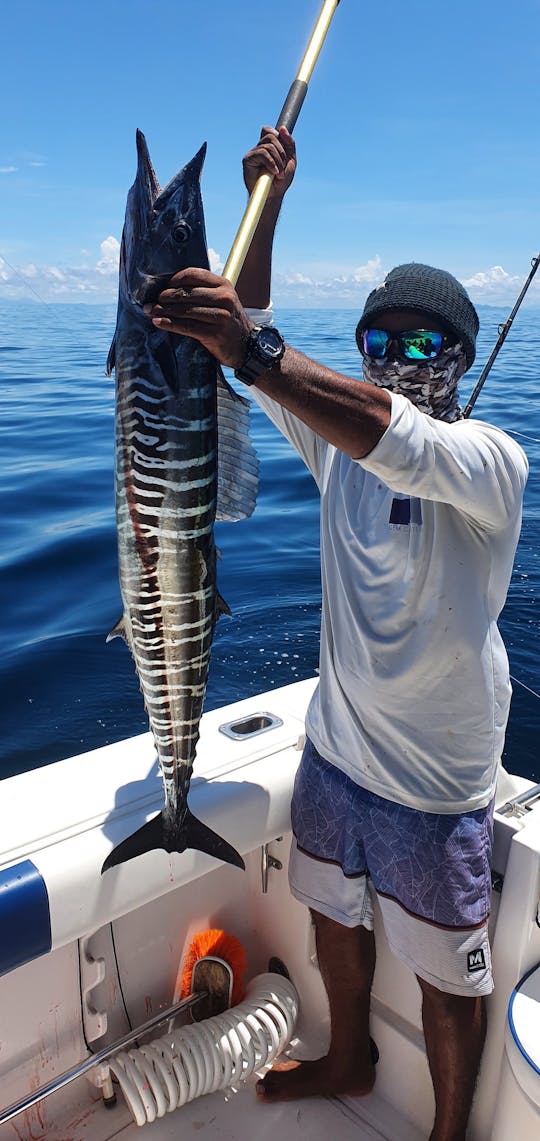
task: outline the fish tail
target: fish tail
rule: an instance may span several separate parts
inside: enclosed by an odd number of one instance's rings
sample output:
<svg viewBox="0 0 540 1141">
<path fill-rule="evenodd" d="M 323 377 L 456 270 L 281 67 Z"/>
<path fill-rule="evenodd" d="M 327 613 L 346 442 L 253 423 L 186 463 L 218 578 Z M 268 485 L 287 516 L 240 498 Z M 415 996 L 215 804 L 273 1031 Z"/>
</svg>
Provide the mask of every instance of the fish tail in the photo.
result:
<svg viewBox="0 0 540 1141">
<path fill-rule="evenodd" d="M 185 847 L 195 849 L 245 870 L 245 865 L 241 856 L 230 844 L 191 813 L 188 808 L 186 820 L 186 838 Z"/>
<path fill-rule="evenodd" d="M 188 809 L 184 817 L 180 831 L 166 834 L 163 815 L 160 813 L 115 847 L 104 862 L 101 870 L 102 874 L 107 870 L 151 850 L 162 849 L 168 852 L 176 852 L 181 853 L 188 848 L 197 849 L 219 860 L 244 869 L 245 865 L 241 856 L 230 844 L 192 814 Z"/>
</svg>

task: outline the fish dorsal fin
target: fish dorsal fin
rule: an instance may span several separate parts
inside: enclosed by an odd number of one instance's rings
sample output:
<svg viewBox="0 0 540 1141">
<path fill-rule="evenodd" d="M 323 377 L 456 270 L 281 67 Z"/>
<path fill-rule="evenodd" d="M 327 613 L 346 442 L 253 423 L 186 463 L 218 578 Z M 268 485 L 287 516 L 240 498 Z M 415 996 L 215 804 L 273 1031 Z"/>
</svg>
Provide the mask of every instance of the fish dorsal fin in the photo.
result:
<svg viewBox="0 0 540 1141">
<path fill-rule="evenodd" d="M 218 368 L 217 389 L 218 454 L 218 486 L 216 518 L 221 521 L 234 521 L 251 516 L 255 507 L 258 488 L 258 460 L 249 435 L 249 401 L 235 392 L 227 382 L 222 372 Z"/>
</svg>

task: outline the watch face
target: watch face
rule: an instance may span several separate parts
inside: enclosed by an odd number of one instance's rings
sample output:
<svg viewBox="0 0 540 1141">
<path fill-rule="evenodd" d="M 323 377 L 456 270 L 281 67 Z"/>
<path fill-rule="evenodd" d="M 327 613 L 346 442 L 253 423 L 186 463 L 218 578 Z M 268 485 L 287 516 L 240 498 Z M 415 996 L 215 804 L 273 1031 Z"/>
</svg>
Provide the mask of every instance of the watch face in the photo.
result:
<svg viewBox="0 0 540 1141">
<path fill-rule="evenodd" d="M 283 344 L 282 339 L 279 333 L 271 327 L 262 327 L 258 333 L 257 339 L 258 345 L 263 352 L 269 355 L 278 355 L 281 353 Z"/>
</svg>

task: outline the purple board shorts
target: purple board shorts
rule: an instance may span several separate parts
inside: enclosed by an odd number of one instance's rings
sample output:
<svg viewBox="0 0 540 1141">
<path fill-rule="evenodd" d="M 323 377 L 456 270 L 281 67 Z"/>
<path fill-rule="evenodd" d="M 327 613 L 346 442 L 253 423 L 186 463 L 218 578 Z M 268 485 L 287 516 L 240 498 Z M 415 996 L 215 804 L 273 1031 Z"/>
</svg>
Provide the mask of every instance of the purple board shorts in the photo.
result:
<svg viewBox="0 0 540 1141">
<path fill-rule="evenodd" d="M 368 873 L 377 892 L 392 897 L 414 915 L 444 926 L 471 927 L 482 923 L 489 916 L 491 887 L 490 863 L 493 827 L 493 805 L 467 813 L 443 814 L 422 812 L 385 799 L 360 787 L 343 772 L 322 758 L 308 739 L 296 778 L 292 807 L 293 831 L 299 848 L 316 858 L 338 862 L 346 877 Z"/>
</svg>

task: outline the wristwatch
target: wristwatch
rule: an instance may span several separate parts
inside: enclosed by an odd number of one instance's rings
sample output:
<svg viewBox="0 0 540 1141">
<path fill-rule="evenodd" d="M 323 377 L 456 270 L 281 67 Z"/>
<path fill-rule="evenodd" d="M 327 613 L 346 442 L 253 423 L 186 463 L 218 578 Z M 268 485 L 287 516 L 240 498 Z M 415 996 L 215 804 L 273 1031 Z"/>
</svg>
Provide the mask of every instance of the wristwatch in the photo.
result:
<svg viewBox="0 0 540 1141">
<path fill-rule="evenodd" d="M 265 372 L 279 364 L 285 352 L 285 342 L 278 330 L 273 326 L 254 326 L 248 336 L 246 356 L 241 367 L 235 371 L 235 377 L 248 385 L 252 384 Z"/>
</svg>

